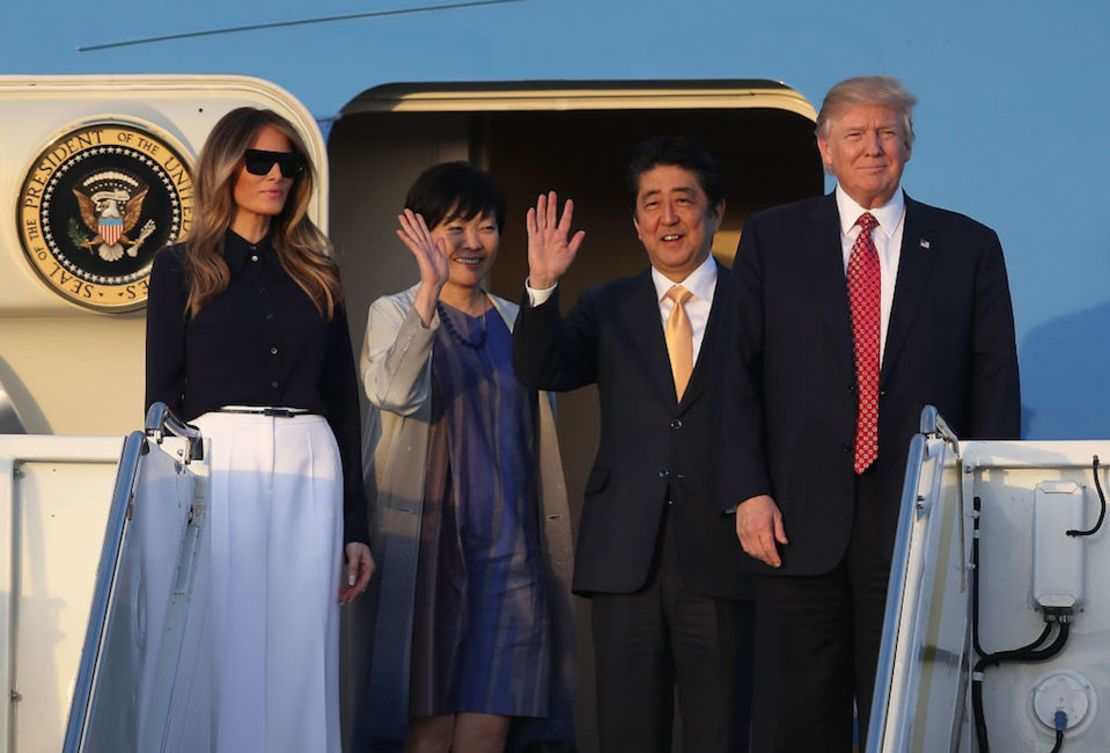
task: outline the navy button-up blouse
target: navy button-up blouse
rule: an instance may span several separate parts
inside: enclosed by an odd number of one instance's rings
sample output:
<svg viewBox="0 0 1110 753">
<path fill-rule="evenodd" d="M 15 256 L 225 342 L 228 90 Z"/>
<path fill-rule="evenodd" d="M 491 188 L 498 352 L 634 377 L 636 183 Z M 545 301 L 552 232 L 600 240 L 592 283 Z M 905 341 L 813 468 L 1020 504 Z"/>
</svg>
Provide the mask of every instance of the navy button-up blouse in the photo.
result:
<svg viewBox="0 0 1110 753">
<path fill-rule="evenodd" d="M 339 447 L 344 477 L 344 541 L 368 542 L 367 509 L 361 470 L 360 419 L 357 383 L 345 309 L 337 304 L 332 320 L 323 319 L 310 299 L 282 268 L 267 237 L 254 245 L 229 230 L 223 251 L 231 274 L 228 289 L 208 301 L 196 317 L 187 317 L 188 280 L 182 246 L 169 246 L 156 253 L 151 271 L 147 315 L 146 407 L 161 400 L 186 422 L 223 406 L 234 405 L 300 408 L 326 417 Z"/>
</svg>

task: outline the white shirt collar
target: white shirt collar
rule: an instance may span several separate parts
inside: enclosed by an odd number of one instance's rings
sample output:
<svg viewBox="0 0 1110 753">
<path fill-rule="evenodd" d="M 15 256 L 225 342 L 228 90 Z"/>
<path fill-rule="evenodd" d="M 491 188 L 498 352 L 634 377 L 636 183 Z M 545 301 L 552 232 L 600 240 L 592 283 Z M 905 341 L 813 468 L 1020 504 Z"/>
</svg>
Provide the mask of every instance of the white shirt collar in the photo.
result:
<svg viewBox="0 0 1110 753">
<path fill-rule="evenodd" d="M 879 229 L 890 239 L 904 218 L 905 210 L 904 194 L 899 186 L 887 203 L 880 207 L 868 209 L 863 208 L 842 189 L 838 183 L 835 190 L 835 194 L 843 235 L 850 235 L 859 217 L 865 212 L 870 212 L 879 223 Z"/>
<path fill-rule="evenodd" d="M 668 292 L 674 285 L 679 284 L 691 292 L 694 298 L 711 302 L 714 291 L 717 275 L 717 265 L 711 252 L 705 261 L 682 281 L 678 283 L 666 277 L 653 266 L 651 270 L 652 279 L 656 289 L 658 301 L 662 301 Z"/>
</svg>

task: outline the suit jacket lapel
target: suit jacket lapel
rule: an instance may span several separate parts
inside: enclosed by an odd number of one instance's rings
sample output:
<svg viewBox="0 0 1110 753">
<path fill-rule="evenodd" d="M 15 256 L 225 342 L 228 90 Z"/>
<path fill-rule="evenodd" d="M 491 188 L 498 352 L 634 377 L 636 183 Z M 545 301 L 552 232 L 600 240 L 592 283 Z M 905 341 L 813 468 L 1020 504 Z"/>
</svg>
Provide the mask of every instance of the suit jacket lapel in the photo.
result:
<svg viewBox="0 0 1110 753">
<path fill-rule="evenodd" d="M 935 257 L 944 250 L 938 247 L 936 239 L 930 239 L 927 213 L 920 204 L 905 196 L 906 210 L 900 256 L 894 294 L 887 331 L 882 363 L 880 384 L 885 385 L 922 304 L 928 288 Z"/>
<path fill-rule="evenodd" d="M 617 317 L 635 355 L 639 358 L 650 379 L 657 387 L 664 399 L 672 403 L 676 400 L 673 380 L 661 322 L 656 290 L 649 269 L 638 278 L 634 289 L 618 310 Z"/>
<path fill-rule="evenodd" d="M 806 228 L 804 244 L 809 263 L 808 268 L 815 303 L 825 319 L 833 352 L 839 355 L 851 373 L 855 374 L 854 347 L 842 249 L 840 224 L 835 195 L 830 193 L 817 203 Z"/>
</svg>

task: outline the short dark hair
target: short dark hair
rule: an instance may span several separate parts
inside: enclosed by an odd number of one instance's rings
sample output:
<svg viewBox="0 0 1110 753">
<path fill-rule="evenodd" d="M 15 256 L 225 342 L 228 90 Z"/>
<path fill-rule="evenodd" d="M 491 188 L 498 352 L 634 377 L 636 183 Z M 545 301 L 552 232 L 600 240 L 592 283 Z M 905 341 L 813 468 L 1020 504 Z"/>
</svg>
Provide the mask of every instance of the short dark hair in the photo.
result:
<svg viewBox="0 0 1110 753">
<path fill-rule="evenodd" d="M 446 220 L 459 219 L 469 220 L 478 215 L 493 215 L 500 231 L 504 227 L 505 197 L 489 173 L 477 169 L 465 161 L 456 161 L 437 164 L 425 170 L 411 186 L 405 200 L 405 207 L 423 216 L 430 230 Z"/>
<path fill-rule="evenodd" d="M 656 136 L 641 142 L 636 148 L 628 167 L 627 180 L 632 208 L 634 213 L 642 175 L 660 165 L 678 166 L 695 174 L 702 189 L 708 197 L 710 211 L 725 199 L 722 179 L 716 161 L 709 153 L 684 137 L 676 136 Z"/>
</svg>

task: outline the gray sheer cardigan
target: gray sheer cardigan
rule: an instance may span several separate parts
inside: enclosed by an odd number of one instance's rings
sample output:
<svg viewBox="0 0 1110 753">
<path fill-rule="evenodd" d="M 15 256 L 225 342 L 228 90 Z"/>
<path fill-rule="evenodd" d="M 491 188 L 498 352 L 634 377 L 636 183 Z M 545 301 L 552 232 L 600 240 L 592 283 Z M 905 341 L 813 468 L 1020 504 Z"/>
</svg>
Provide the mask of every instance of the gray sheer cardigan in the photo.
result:
<svg viewBox="0 0 1110 753">
<path fill-rule="evenodd" d="M 378 567 L 363 603 L 347 622 L 348 704 L 355 743 L 377 739 L 403 740 L 407 727 L 413 614 L 431 406 L 431 352 L 439 321 L 438 312 L 429 327 L 424 326 L 414 308 L 417 286 L 378 299 L 370 306 L 366 337 L 358 369 L 370 404 L 364 437 L 364 473 L 370 508 L 370 546 Z M 541 545 L 544 556 L 553 629 L 553 648 L 549 716 L 514 725 L 509 745 L 535 740 L 574 740 L 572 705 L 575 663 L 574 644 L 575 627 L 570 588 L 573 554 L 568 502 L 554 420 L 554 396 L 541 392 L 538 407 Z M 515 304 L 490 294 L 489 298 L 511 331 L 518 309 Z"/>
</svg>

